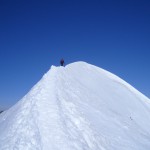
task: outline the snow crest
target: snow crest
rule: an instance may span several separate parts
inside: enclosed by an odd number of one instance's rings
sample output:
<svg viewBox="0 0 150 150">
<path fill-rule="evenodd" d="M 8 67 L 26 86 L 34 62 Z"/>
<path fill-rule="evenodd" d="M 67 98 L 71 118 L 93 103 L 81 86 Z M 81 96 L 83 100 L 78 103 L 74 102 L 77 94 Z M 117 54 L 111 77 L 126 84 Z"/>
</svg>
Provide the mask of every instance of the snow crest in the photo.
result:
<svg viewBox="0 0 150 150">
<path fill-rule="evenodd" d="M 52 66 L 51 68 L 43 77 L 30 91 L 26 96 L 10 109 L 0 115 L 0 150 L 121 150 L 145 150 L 150 149 L 150 129 L 149 131 L 150 123 L 150 103 L 149 99 L 130 85 L 118 77 L 111 73 L 95 66 L 82 62 L 76 62 L 78 63 L 73 63 L 65 67 L 58 67 Z"/>
</svg>

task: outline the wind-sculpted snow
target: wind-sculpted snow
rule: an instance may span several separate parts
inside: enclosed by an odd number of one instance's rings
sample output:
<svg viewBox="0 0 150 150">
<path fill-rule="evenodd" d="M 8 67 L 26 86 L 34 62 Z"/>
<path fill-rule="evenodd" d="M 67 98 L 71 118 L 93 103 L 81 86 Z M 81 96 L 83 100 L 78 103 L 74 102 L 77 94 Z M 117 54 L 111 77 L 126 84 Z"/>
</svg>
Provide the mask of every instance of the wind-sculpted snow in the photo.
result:
<svg viewBox="0 0 150 150">
<path fill-rule="evenodd" d="M 150 100 L 130 85 L 118 77 L 102 69 L 83 62 L 77 62 L 64 67 L 56 67 L 52 66 L 50 70 L 31 90 L 26 96 L 15 105 L 7 111 L 3 112 L 0 116 L 0 150 L 149 150 L 150 148 L 150 129 L 149 131 L 150 123 Z"/>
</svg>

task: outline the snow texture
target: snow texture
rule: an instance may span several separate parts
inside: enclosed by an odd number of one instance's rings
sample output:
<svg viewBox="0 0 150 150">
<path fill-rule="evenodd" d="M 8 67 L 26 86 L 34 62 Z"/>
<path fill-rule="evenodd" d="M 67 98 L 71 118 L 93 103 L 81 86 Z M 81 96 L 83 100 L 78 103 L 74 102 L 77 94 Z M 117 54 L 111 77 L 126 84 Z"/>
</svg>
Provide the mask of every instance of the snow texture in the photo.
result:
<svg viewBox="0 0 150 150">
<path fill-rule="evenodd" d="M 150 150 L 150 100 L 145 96 L 123 80 L 111 73 L 95 66 L 82 62 L 77 62 L 68 65 L 65 67 L 58 67 L 52 66 L 51 68 L 36 85 L 32 88 L 30 92 L 25 96 L 15 105 L 5 112 L 0 115 L 0 150 Z"/>
</svg>

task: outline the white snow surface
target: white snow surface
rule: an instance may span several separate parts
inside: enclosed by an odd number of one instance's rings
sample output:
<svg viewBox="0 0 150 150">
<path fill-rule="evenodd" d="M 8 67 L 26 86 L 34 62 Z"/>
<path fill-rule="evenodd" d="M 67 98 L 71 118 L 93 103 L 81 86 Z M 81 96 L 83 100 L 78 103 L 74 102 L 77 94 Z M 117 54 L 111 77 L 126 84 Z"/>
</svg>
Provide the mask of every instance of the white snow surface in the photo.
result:
<svg viewBox="0 0 150 150">
<path fill-rule="evenodd" d="M 5 112 L 0 115 L 0 150 L 150 150 L 150 99 L 145 96 L 130 85 L 115 75 L 109 72 L 97 67 L 84 62 L 77 62 L 68 65 L 65 67 L 58 67 L 52 66 L 51 68 L 35 86 L 31 89 L 29 93 L 25 96 L 15 105 Z"/>
</svg>

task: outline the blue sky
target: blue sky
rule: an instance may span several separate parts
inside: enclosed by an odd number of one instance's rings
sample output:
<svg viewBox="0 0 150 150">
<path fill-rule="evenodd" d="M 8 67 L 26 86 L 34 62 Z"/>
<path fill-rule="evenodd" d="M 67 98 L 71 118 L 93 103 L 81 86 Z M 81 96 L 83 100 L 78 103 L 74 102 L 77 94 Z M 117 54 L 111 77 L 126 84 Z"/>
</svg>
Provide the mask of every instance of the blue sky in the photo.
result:
<svg viewBox="0 0 150 150">
<path fill-rule="evenodd" d="M 119 76 L 150 98 L 150 58 L 150 1 L 142 0 L 89 0 L 67 0 L 32 1 L 14 0 L 0 0 L 0 75 L 0 107 L 9 107 L 14 104 L 27 93 L 30 89 L 42 76 L 46 72 L 47 72 L 51 65 L 59 65 L 59 60 L 63 57 L 67 64 L 76 61 L 85 61 L 105 69 Z"/>
</svg>

